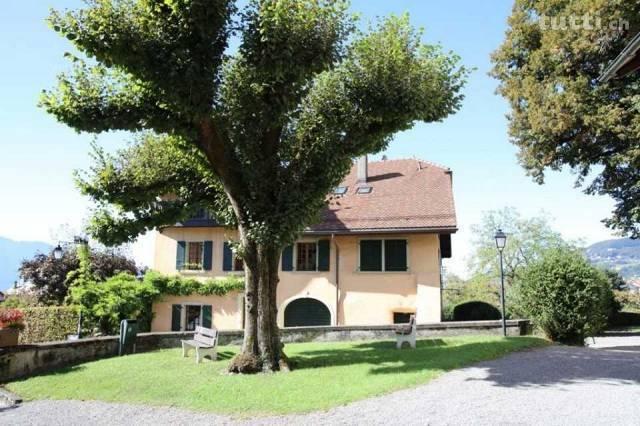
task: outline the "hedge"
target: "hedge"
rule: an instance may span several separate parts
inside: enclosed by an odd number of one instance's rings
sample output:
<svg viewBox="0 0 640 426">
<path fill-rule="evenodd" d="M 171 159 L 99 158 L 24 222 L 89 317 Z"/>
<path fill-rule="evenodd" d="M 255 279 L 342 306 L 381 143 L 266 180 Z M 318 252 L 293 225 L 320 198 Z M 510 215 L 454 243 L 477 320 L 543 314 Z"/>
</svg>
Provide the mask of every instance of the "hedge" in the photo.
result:
<svg viewBox="0 0 640 426">
<path fill-rule="evenodd" d="M 20 332 L 20 343 L 23 344 L 43 342 L 65 340 L 69 334 L 75 334 L 77 330 L 78 315 L 77 307 L 73 306 L 51 306 L 47 307 L 41 307 L 19 308 L 24 314 L 25 329 Z"/>
<path fill-rule="evenodd" d="M 462 303 L 454 307 L 453 312 L 453 321 L 467 321 L 490 320 L 494 320 L 501 319 L 501 313 L 496 307 L 488 303 L 480 301 L 471 301 Z"/>
</svg>

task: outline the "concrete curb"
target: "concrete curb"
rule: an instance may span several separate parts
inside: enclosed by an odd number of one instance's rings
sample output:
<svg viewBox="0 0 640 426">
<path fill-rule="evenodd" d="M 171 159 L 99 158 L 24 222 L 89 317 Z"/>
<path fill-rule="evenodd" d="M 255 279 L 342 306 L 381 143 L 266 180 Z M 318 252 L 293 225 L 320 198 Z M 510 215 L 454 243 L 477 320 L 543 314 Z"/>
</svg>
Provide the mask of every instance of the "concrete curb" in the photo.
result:
<svg viewBox="0 0 640 426">
<path fill-rule="evenodd" d="M 7 405 L 12 406 L 16 405 L 22 402 L 23 401 L 21 397 L 9 391 L 2 387 L 0 387 L 0 401 L 4 401 Z"/>
</svg>

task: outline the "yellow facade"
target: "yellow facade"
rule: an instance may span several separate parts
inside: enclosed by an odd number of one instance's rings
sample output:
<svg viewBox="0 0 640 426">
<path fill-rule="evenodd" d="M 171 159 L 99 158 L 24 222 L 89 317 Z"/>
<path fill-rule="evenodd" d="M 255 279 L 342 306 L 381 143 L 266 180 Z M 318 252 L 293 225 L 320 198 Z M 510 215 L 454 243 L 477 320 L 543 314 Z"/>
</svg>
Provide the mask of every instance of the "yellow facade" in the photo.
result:
<svg viewBox="0 0 640 426">
<path fill-rule="evenodd" d="M 280 327 L 284 326 L 284 313 L 288 303 L 300 298 L 311 298 L 322 302 L 331 313 L 331 325 L 379 325 L 392 324 L 394 312 L 403 313 L 416 313 L 418 323 L 440 322 L 440 246 L 438 234 L 422 233 L 379 235 L 372 234 L 323 236 L 322 239 L 330 239 L 330 266 L 328 272 L 280 271 L 280 282 L 278 286 L 278 320 Z M 235 236 L 235 231 L 221 228 L 171 227 L 158 232 L 155 248 L 154 269 L 165 274 L 176 274 L 176 253 L 178 241 L 213 241 L 212 271 L 179 271 L 182 275 L 205 279 L 230 274 L 223 271 L 223 242 Z M 151 331 L 171 331 L 171 305 L 176 304 L 204 304 L 212 306 L 213 325 L 219 329 L 240 329 L 242 325 L 242 294 L 234 293 L 224 296 L 167 296 L 154 305 L 154 317 Z M 408 272 L 362 272 L 358 270 L 359 240 L 379 238 L 406 239 Z M 315 241 L 320 237 L 302 237 L 300 241 Z"/>
</svg>

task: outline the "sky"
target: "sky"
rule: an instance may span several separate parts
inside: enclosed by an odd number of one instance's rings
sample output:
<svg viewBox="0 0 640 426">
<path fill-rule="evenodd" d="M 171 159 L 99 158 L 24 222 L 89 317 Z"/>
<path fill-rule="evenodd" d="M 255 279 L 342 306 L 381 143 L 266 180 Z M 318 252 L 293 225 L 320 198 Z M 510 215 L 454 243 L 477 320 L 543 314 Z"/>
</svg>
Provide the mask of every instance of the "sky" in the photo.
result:
<svg viewBox="0 0 640 426">
<path fill-rule="evenodd" d="M 479 222 L 483 212 L 508 206 L 515 207 L 525 218 L 547 212 L 554 219 L 553 226 L 568 239 L 582 239 L 586 244 L 614 237 L 600 221 L 611 212 L 614 203 L 606 197 L 588 196 L 574 188 L 575 177 L 569 172 L 549 173 L 543 186 L 534 183 L 517 163 L 515 147 L 509 143 L 506 116 L 509 105 L 495 93 L 497 81 L 488 76 L 491 53 L 502 41 L 512 1 L 494 0 L 489 3 L 475 0 L 352 0 L 352 11 L 360 13 L 364 22 L 386 15 L 408 12 L 413 26 L 425 28 L 424 42 L 437 43 L 461 56 L 463 65 L 476 69 L 469 78 L 461 111 L 439 123 L 418 124 L 411 130 L 397 134 L 385 153 L 389 159 L 414 157 L 444 165 L 453 169 L 453 182 L 459 230 L 453 239 L 453 258 L 446 265 L 448 270 L 463 275 L 470 252 L 471 225 Z M 49 9 L 77 8 L 83 4 L 80 0 L 11 0 L 4 2 L 0 14 L 0 225 L 0 236 L 18 240 L 34 240 L 57 244 L 62 226 L 80 231 L 91 207 L 90 201 L 79 194 L 74 185 L 73 170 L 87 168 L 89 162 L 89 145 L 95 136 L 74 132 L 37 107 L 39 92 L 54 85 L 56 75 L 70 67 L 64 55 L 72 46 L 47 27 L 45 20 Z M 140 263 L 151 266 L 154 235 L 148 235 L 132 246 L 131 251 Z M 105 149 L 112 151 L 124 146 L 131 137 L 121 132 L 98 136 L 97 140 Z"/>
</svg>

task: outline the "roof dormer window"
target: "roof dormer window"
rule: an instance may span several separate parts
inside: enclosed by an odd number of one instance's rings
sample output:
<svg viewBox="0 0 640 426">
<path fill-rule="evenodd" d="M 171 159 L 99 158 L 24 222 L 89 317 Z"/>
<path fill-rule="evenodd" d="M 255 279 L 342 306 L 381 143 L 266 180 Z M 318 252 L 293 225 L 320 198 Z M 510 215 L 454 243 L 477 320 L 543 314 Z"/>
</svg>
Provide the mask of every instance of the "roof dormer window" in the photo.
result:
<svg viewBox="0 0 640 426">
<path fill-rule="evenodd" d="M 334 195 L 343 195 L 347 192 L 348 188 L 347 186 L 339 186 L 334 189 Z"/>
</svg>

